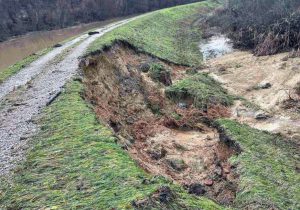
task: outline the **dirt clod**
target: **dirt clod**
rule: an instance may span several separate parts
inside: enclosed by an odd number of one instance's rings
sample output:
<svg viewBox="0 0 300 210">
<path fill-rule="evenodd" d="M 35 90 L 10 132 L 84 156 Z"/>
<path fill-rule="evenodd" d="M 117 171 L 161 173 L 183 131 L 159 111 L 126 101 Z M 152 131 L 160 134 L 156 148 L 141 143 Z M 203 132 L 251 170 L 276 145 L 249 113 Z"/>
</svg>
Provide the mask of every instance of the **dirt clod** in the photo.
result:
<svg viewBox="0 0 300 210">
<path fill-rule="evenodd" d="M 148 73 L 151 67 L 150 64 L 150 62 L 147 62 L 140 65 L 140 70 L 144 73 Z"/>
<path fill-rule="evenodd" d="M 188 187 L 189 190 L 187 191 L 191 194 L 194 194 L 198 196 L 204 195 L 206 192 L 205 187 L 202 185 L 198 183 L 193 183 L 195 184 L 192 184 L 189 186 Z"/>
<path fill-rule="evenodd" d="M 171 158 L 166 160 L 168 165 L 173 169 L 177 171 L 182 171 L 186 169 L 187 167 L 187 166 L 184 161 L 180 159 Z"/>
<path fill-rule="evenodd" d="M 167 150 L 160 146 L 160 148 L 153 148 L 148 150 L 148 152 L 151 158 L 157 160 L 164 158 L 167 154 Z"/>
<path fill-rule="evenodd" d="M 164 186 L 160 188 L 157 192 L 159 196 L 159 199 L 161 203 L 168 203 L 175 198 L 174 197 L 174 196 L 170 188 L 165 186 Z"/>
<path fill-rule="evenodd" d="M 272 84 L 268 82 L 267 83 L 263 83 L 258 85 L 258 88 L 263 89 L 268 89 L 272 87 Z"/>
<path fill-rule="evenodd" d="M 212 179 L 208 179 L 204 181 L 204 184 L 207 186 L 212 186 L 214 183 Z"/>
<path fill-rule="evenodd" d="M 255 116 L 255 119 L 258 120 L 265 120 L 269 118 L 271 118 L 269 117 L 271 116 L 266 113 L 262 112 L 258 112 Z"/>
</svg>

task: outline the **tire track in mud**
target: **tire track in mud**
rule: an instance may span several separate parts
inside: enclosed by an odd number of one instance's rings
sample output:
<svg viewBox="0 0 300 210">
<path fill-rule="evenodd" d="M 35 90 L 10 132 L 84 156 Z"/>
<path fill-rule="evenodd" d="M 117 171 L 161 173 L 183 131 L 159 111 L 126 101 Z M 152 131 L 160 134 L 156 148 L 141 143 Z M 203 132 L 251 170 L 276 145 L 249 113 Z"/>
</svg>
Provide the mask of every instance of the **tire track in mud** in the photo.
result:
<svg viewBox="0 0 300 210">
<path fill-rule="evenodd" d="M 33 120 L 40 113 L 42 109 L 54 100 L 60 92 L 65 83 L 77 73 L 79 62 L 78 57 L 83 55 L 89 45 L 96 39 L 108 32 L 137 18 L 137 17 L 117 22 L 96 30 L 100 33 L 90 37 L 86 34 L 66 43 L 62 47 L 57 48 L 40 58 L 0 85 L 0 137 L 0 175 L 6 175 L 15 167 L 18 162 L 23 160 L 28 144 L 28 138 L 33 135 L 38 131 L 38 126 Z M 66 54 L 63 60 L 58 62 L 53 62 L 58 56 L 63 54 L 68 48 L 72 48 L 68 54 Z"/>
</svg>

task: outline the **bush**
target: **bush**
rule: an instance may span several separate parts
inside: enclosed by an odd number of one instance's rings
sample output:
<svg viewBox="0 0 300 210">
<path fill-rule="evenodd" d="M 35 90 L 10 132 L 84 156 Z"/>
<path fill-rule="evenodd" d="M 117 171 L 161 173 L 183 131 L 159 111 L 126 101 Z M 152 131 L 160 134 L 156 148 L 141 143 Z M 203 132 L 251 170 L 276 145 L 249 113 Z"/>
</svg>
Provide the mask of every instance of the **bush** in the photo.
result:
<svg viewBox="0 0 300 210">
<path fill-rule="evenodd" d="M 246 1 L 240 0 L 228 0 L 224 9 L 218 11 L 211 23 L 219 25 L 227 32 L 234 43 L 236 47 L 249 49 L 253 49 L 255 55 L 269 55 L 292 49 L 298 49 L 300 46 L 300 0 L 280 0 L 276 1 L 272 0 L 250 0 Z"/>
</svg>

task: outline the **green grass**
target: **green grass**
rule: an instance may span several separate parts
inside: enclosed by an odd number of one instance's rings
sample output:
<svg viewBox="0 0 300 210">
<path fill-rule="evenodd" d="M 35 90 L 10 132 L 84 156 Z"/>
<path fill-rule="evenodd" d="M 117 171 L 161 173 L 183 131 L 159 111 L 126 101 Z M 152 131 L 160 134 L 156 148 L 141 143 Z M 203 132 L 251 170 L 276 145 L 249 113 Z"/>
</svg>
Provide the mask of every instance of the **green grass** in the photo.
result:
<svg viewBox="0 0 300 210">
<path fill-rule="evenodd" d="M 62 209 L 130 209 L 132 201 L 144 198 L 156 191 L 161 186 L 170 186 L 173 192 L 177 195 L 175 200 L 166 205 L 153 206 L 153 209 L 178 209 L 182 208 L 197 209 L 222 209 L 218 205 L 205 198 L 198 198 L 188 194 L 180 187 L 172 184 L 163 178 L 150 176 L 143 171 L 116 142 L 110 130 L 97 121 L 93 112 L 82 98 L 82 84 L 74 81 L 67 85 L 66 89 L 58 99 L 46 109 L 41 120 L 41 130 L 33 142 L 33 149 L 29 151 L 28 157 L 25 163 L 17 169 L 11 181 L 2 180 L 0 191 L 0 209 L 39 209 L 43 208 Z M 147 184 L 143 184 L 143 180 L 150 180 Z"/>
<path fill-rule="evenodd" d="M 245 208 L 247 205 L 251 209 L 300 209 L 300 177 L 299 172 L 296 171 L 296 167 L 299 167 L 300 154 L 298 148 L 287 141 L 286 141 L 280 136 L 257 130 L 246 125 L 242 125 L 234 121 L 225 119 L 221 119 L 216 122 L 224 129 L 227 136 L 229 136 L 240 145 L 243 151 L 240 155 L 231 158 L 231 162 L 235 165 L 238 165 L 238 168 L 240 175 L 239 191 L 235 200 L 235 206 L 240 209 Z"/>
<path fill-rule="evenodd" d="M 52 48 L 47 48 L 37 53 L 31 55 L 27 57 L 13 65 L 5 69 L 0 71 L 0 84 L 2 83 L 11 76 L 17 73 L 23 68 L 27 66 L 31 63 L 52 50 Z"/>
<path fill-rule="evenodd" d="M 199 73 L 194 75 L 190 76 L 178 81 L 174 84 L 166 89 L 165 93 L 166 93 L 167 97 L 177 102 L 183 100 L 187 100 L 192 99 L 194 106 L 201 109 L 206 108 L 210 104 L 220 104 L 228 106 L 233 104 L 234 97 L 228 94 L 226 90 L 221 87 L 221 84 L 216 81 L 207 74 Z"/>
<path fill-rule="evenodd" d="M 158 63 L 151 63 L 149 69 L 149 75 L 152 80 L 158 82 L 160 82 L 161 78 L 164 77 L 172 77 L 170 76 L 171 72 L 168 70 L 162 65 Z"/>
<path fill-rule="evenodd" d="M 189 65 L 199 65 L 202 60 L 202 55 L 199 50 L 198 45 L 201 38 L 201 34 L 200 27 L 198 26 L 193 27 L 193 23 L 199 16 L 199 14 L 208 13 L 200 10 L 204 8 L 212 8 L 216 6 L 216 4 L 209 1 L 202 2 L 160 10 L 146 15 L 133 21 L 110 32 L 95 41 L 88 50 L 87 54 L 101 51 L 106 46 L 110 46 L 117 40 L 126 41 L 141 51 L 146 52 L 155 56 L 178 64 Z"/>
</svg>

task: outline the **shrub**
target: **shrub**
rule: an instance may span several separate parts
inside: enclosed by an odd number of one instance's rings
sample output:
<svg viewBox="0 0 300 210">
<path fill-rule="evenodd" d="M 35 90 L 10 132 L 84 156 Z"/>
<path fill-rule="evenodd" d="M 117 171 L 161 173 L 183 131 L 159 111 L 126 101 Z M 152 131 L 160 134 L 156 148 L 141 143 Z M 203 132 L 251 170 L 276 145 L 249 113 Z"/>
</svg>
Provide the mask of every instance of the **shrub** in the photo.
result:
<svg viewBox="0 0 300 210">
<path fill-rule="evenodd" d="M 246 1 L 240 0 L 228 0 L 225 9 L 218 11 L 217 15 L 211 21 L 211 23 L 220 25 L 229 35 L 234 42 L 235 46 L 248 49 L 253 49 L 255 55 L 269 55 L 292 49 L 298 49 L 300 46 L 300 1 L 296 0 L 280 0 L 276 1 L 272 0 L 250 0 Z"/>
</svg>

